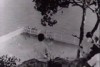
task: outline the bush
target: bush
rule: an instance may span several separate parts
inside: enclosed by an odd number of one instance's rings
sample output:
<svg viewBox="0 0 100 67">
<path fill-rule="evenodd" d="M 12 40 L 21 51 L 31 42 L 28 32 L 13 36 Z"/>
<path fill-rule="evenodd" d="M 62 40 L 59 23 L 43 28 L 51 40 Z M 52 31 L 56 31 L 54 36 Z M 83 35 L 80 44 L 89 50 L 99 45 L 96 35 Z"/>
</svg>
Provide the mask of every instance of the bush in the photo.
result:
<svg viewBox="0 0 100 67">
<path fill-rule="evenodd" d="M 17 61 L 18 62 L 21 60 L 19 59 L 14 56 L 11 57 L 7 55 L 4 55 L 0 57 L 0 67 L 13 67 L 17 65 Z"/>
</svg>

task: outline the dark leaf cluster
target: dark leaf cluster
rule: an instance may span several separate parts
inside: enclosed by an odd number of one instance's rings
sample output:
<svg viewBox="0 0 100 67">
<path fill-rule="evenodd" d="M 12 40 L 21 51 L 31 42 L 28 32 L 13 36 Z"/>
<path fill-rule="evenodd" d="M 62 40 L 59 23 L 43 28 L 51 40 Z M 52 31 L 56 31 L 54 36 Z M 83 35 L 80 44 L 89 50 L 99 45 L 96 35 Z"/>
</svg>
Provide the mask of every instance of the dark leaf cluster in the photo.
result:
<svg viewBox="0 0 100 67">
<path fill-rule="evenodd" d="M 16 56 L 10 57 L 8 55 L 4 55 L 0 57 L 0 67 L 12 67 L 16 65 L 17 63 L 16 62 L 21 60 L 15 57 Z"/>
<path fill-rule="evenodd" d="M 52 15 L 56 13 L 57 13 L 58 9 L 58 7 L 62 7 L 65 8 L 63 7 L 67 8 L 69 6 L 70 2 L 70 0 L 33 0 L 34 3 L 35 1 L 35 7 L 34 8 L 38 11 L 42 13 L 40 14 L 44 17 L 41 19 L 41 24 L 44 26 L 48 26 L 46 25 L 52 26 L 56 24 L 58 22 L 50 17 L 54 16 Z"/>
</svg>

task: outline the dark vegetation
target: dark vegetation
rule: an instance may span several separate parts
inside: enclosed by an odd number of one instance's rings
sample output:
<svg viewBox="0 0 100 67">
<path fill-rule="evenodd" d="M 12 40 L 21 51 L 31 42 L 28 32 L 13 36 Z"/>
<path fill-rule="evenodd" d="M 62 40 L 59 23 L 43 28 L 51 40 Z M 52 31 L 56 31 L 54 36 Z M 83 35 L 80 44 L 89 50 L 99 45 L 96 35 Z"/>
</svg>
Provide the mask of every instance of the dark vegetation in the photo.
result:
<svg viewBox="0 0 100 67">
<path fill-rule="evenodd" d="M 73 60 L 63 59 L 65 58 L 56 57 L 56 58 L 48 60 L 47 62 L 40 61 L 36 59 L 32 59 L 25 61 L 21 64 L 16 67 L 84 67 L 82 66 L 90 67 L 85 61 L 87 60 L 84 58 L 77 59 Z"/>
<path fill-rule="evenodd" d="M 0 67 L 13 67 L 17 65 L 17 61 L 18 62 L 21 60 L 19 59 L 14 56 L 10 57 L 8 55 L 4 55 L 0 57 Z"/>
</svg>

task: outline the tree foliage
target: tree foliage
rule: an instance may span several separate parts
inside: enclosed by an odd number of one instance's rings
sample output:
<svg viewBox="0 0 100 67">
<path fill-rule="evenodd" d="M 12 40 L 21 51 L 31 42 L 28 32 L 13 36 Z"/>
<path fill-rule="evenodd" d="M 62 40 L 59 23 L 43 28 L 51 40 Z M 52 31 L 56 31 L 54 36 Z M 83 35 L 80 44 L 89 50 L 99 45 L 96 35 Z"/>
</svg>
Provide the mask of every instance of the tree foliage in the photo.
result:
<svg viewBox="0 0 100 67">
<path fill-rule="evenodd" d="M 84 9 L 87 8 L 89 8 L 90 5 L 97 5 L 96 1 L 94 0 L 33 0 L 34 3 L 35 1 L 35 7 L 34 8 L 38 11 L 42 13 L 40 14 L 44 17 L 41 19 L 41 24 L 44 26 L 48 26 L 46 25 L 52 26 L 56 24 L 57 22 L 57 20 L 53 19 L 52 16 L 59 11 L 59 8 L 68 8 L 70 4 L 71 5 L 74 6 L 78 6 Z"/>
<path fill-rule="evenodd" d="M 19 62 L 21 60 L 15 57 L 16 56 L 10 57 L 8 55 L 4 55 L 0 57 L 0 67 L 12 67 L 16 65 L 18 61 Z"/>
<path fill-rule="evenodd" d="M 41 20 L 41 24 L 44 26 L 48 26 L 46 25 L 52 26 L 57 23 L 57 20 L 53 19 L 52 17 L 56 12 L 57 14 L 58 8 L 63 7 L 63 8 L 66 7 L 67 8 L 69 6 L 70 2 L 69 0 L 33 0 L 34 3 L 35 1 L 35 9 L 41 12 L 41 14 L 43 17 Z"/>
</svg>

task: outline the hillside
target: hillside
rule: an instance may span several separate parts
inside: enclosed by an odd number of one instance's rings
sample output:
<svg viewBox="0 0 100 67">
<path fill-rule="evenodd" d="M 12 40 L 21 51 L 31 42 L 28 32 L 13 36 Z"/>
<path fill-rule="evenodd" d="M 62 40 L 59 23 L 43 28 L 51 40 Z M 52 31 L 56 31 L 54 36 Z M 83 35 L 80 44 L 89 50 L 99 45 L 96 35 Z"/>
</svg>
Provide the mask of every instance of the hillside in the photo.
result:
<svg viewBox="0 0 100 67">
<path fill-rule="evenodd" d="M 0 55 L 4 55 L 7 54 L 11 56 L 15 56 L 21 59 L 21 63 L 22 62 L 29 59 L 35 58 L 41 60 L 41 59 L 43 60 L 45 52 L 44 49 L 47 49 L 48 51 L 52 57 L 60 57 L 64 58 L 68 57 L 71 58 L 75 58 L 77 53 L 77 48 L 79 47 L 73 44 L 67 43 L 60 41 L 55 41 L 57 40 L 53 41 L 43 41 L 42 45 L 41 42 L 40 43 L 37 39 L 37 37 L 28 37 L 24 38 L 26 37 L 24 36 L 19 33 L 18 35 L 18 32 L 15 36 L 15 34 L 10 34 L 12 35 L 6 34 L 9 35 L 7 40 L 3 40 L 5 41 L 0 43 L 1 44 L 0 47 L 1 47 L 0 50 Z"/>
</svg>

